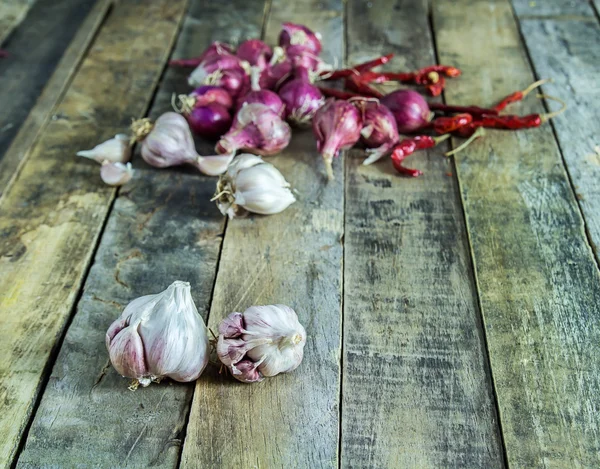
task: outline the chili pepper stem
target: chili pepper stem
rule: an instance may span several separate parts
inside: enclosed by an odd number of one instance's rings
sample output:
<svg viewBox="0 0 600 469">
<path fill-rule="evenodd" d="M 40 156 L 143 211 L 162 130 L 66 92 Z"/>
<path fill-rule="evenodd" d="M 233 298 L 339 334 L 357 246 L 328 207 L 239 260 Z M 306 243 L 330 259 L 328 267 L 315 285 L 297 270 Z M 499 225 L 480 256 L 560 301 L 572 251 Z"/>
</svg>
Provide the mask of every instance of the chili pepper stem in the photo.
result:
<svg viewBox="0 0 600 469">
<path fill-rule="evenodd" d="M 449 133 L 445 134 L 444 134 L 437 137 L 433 137 L 434 143 L 435 141 L 435 146 L 436 146 L 440 143 L 450 138 L 451 134 Z"/>
<path fill-rule="evenodd" d="M 522 90 L 522 94 L 523 98 L 526 96 L 535 89 L 541 86 L 546 83 L 551 82 L 552 82 L 552 79 L 542 79 L 533 83 L 529 86 L 526 89 Z"/>
<path fill-rule="evenodd" d="M 446 157 L 454 155 L 463 150 L 468 146 L 476 139 L 485 135 L 485 130 L 483 127 L 479 127 L 473 134 L 471 137 L 470 137 L 458 147 L 453 150 L 446 153 L 445 154 Z"/>
<path fill-rule="evenodd" d="M 556 97 L 542 94 L 538 94 L 536 97 L 541 99 L 552 100 L 558 102 L 562 105 L 561 109 L 550 113 L 545 114 L 540 116 L 542 121 L 545 122 L 561 114 L 566 110 L 567 106 L 566 102 Z"/>
</svg>

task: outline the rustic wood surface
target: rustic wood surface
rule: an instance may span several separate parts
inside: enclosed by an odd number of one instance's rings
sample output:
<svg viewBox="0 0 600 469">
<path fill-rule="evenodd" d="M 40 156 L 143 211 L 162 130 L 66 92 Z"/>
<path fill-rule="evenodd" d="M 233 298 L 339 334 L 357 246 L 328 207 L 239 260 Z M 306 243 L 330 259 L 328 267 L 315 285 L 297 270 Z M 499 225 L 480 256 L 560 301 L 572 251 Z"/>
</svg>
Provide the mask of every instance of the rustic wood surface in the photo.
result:
<svg viewBox="0 0 600 469">
<path fill-rule="evenodd" d="M 182 467 L 330 468 L 338 467 L 338 432 L 341 325 L 341 293 L 344 178 L 340 161 L 334 164 L 335 181 L 327 183 L 311 131 L 296 130 L 290 146 L 279 155 L 268 158 L 297 190 L 297 202 L 283 213 L 273 217 L 253 217 L 230 221 L 227 226 L 208 325 L 215 329 L 222 318 L 233 311 L 243 311 L 251 305 L 282 303 L 292 307 L 306 328 L 308 336 L 303 363 L 296 372 L 250 386 L 232 382 L 230 377 L 219 375 L 213 370 L 197 383 L 182 459 Z M 324 60 L 343 56 L 342 1 L 320 2 L 304 0 L 290 4 L 283 0 L 272 1 L 266 28 L 266 39 L 271 43 L 275 42 L 283 21 L 292 21 L 310 25 L 323 34 Z"/>
<path fill-rule="evenodd" d="M 564 159 L 586 221 L 586 225 L 597 259 L 600 259 L 600 213 L 598 209 L 600 204 L 600 142 L 598 135 L 600 116 L 600 87 L 598 80 L 600 73 L 600 25 L 593 15 L 592 8 L 588 5 L 588 16 L 584 19 L 563 18 L 533 19 L 523 18 L 521 22 L 521 30 L 531 57 L 536 73 L 539 77 L 548 77 L 555 80 L 543 87 L 544 93 L 554 96 L 559 96 L 568 103 L 568 111 L 552 121 Z"/>
<path fill-rule="evenodd" d="M 3 0 L 0 6 L 0 47 L 3 47 L 5 41 L 26 16 L 28 11 L 36 0 Z"/>
<path fill-rule="evenodd" d="M 17 168 L 26 158 L 41 129 L 47 122 L 53 109 L 62 96 L 111 4 L 111 0 L 98 0 L 81 2 L 74 0 L 55 2 L 51 0 L 40 0 L 33 7 L 26 21 L 11 38 L 9 50 L 13 54 L 0 62 L 0 79 L 3 85 L 0 91 L 0 100 L 3 112 L 0 116 L 0 196 L 5 190 L 10 180 L 16 176 Z"/>
<path fill-rule="evenodd" d="M 342 467 L 359 468 L 417 467 L 422 468 L 503 467 L 501 444 L 481 328 L 460 199 L 450 160 L 442 155 L 449 147 L 442 145 L 427 155 L 413 156 L 406 165 L 425 171 L 421 178 L 397 177 L 389 160 L 365 167 L 361 150 L 354 150 L 347 169 L 345 233 L 343 398 L 342 407 Z M 374 7 L 358 0 L 348 3 L 348 61 L 351 65 L 388 52 L 395 52 L 397 57 L 388 68 L 395 70 L 411 70 L 436 62 L 425 1 L 393 0 Z"/>
<path fill-rule="evenodd" d="M 342 468 L 596 468 L 600 466 L 598 429 L 600 276 L 592 248 L 600 237 L 598 74 L 600 42 L 598 2 L 583 0 L 384 0 L 380 2 L 329 0 L 204 2 L 200 0 L 84 0 L 5 0 L 0 3 L 0 44 L 12 53 L 0 62 L 0 156 L 0 347 L 0 467 L 47 468 L 137 467 Z M 425 171 L 421 179 L 398 177 L 388 161 L 362 167 L 363 150 L 356 149 L 334 162 L 336 181 L 327 184 L 311 131 L 295 129 L 292 144 L 280 155 L 269 158 L 293 185 L 298 201 L 280 215 L 226 221 L 209 200 L 217 181 L 186 168 L 154 169 L 134 155 L 135 179 L 118 191 L 101 185 L 98 165 L 74 154 L 128 128 L 130 118 L 170 110 L 171 92 L 187 93 L 186 70 L 163 69 L 177 37 L 173 57 L 197 56 L 213 39 L 234 43 L 260 36 L 275 44 L 282 21 L 302 22 L 324 34 L 324 59 L 339 66 L 395 51 L 390 70 L 407 70 L 437 62 L 460 66 L 464 76 L 448 81 L 444 99 L 449 103 L 489 105 L 538 78 L 553 77 L 542 92 L 567 100 L 568 112 L 541 128 L 516 133 L 491 131 L 454 160 L 442 157 L 450 144 L 411 157 L 406 164 Z M 305 358 L 298 371 L 255 385 L 241 385 L 211 365 L 195 385 L 164 381 L 133 393 L 110 365 L 104 343 L 105 330 L 132 298 L 162 290 L 176 279 L 190 281 L 197 308 L 213 330 L 224 316 L 254 304 L 286 303 L 295 308 L 308 333 Z M 531 96 L 508 109 L 522 115 L 559 107 Z M 197 140 L 198 152 L 211 154 L 213 143 Z"/>
<path fill-rule="evenodd" d="M 66 324 L 115 191 L 102 184 L 97 166 L 82 163 L 74 156 L 77 150 L 90 147 L 118 132 L 134 116 L 141 116 L 145 111 L 184 12 L 185 1 L 161 0 L 139 10 L 140 0 L 121 1 L 113 10 L 57 111 L 58 118 L 49 124 L 15 182 L 0 201 L 0 389 L 3 411 L 0 417 L 0 466 L 8 467 L 33 408 L 37 393 L 44 381 L 46 368 Z M 106 93 L 110 93 L 112 100 L 105 100 Z M 124 50 L 123 43 L 131 44 Z"/>
<path fill-rule="evenodd" d="M 600 276 L 584 232 L 584 225 L 550 126 L 520 133 L 492 132 L 456 158 L 459 180 L 472 250 L 479 293 L 508 464 L 512 468 L 553 467 L 597 467 L 600 463 L 600 439 L 597 432 L 600 353 L 600 325 L 596 320 L 600 312 Z M 515 90 L 525 88 L 534 79 L 509 2 L 502 0 L 439 0 L 434 4 L 433 17 L 440 61 L 453 63 L 465 73 L 446 93 L 447 101 L 488 105 Z M 540 101 L 528 98 L 519 108 L 519 113 L 544 112 Z M 464 13 L 467 9 L 478 20 L 465 22 Z M 463 46 L 468 42 L 474 46 L 468 49 Z"/>
<path fill-rule="evenodd" d="M 74 319 L 66 336 L 17 467 L 157 467 L 177 467 L 194 386 L 176 383 L 165 386 L 153 385 L 141 392 L 132 393 L 127 388 L 129 381 L 119 376 L 110 365 L 104 342 L 105 331 L 127 303 L 134 298 L 164 289 L 175 279 L 190 281 L 197 309 L 206 318 L 210 302 L 225 220 L 210 199 L 214 192 L 216 178 L 202 177 L 194 170 L 179 169 L 158 171 L 148 167 L 137 154 L 134 160 L 136 171 L 134 180 L 120 191 L 110 216 Z M 213 23 L 220 9 L 207 10 L 202 1 L 192 1 L 173 54 L 176 58 L 193 56 L 213 39 L 238 41 L 240 37 L 260 35 L 262 11 L 260 2 L 240 2 L 236 13 L 221 19 L 219 26 Z M 162 80 L 150 114 L 153 118 L 170 109 L 171 93 L 188 91 L 184 80 L 189 70 L 170 68 Z M 79 422 L 75 432 L 72 421 Z"/>
</svg>

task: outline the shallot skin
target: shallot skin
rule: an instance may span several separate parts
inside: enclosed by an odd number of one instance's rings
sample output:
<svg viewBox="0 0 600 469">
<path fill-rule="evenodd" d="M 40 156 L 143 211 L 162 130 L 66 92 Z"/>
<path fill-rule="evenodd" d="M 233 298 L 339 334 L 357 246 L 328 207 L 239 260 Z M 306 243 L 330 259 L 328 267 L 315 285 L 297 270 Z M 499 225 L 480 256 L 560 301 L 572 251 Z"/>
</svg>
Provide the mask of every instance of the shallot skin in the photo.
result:
<svg viewBox="0 0 600 469">
<path fill-rule="evenodd" d="M 354 105 L 348 102 L 342 100 L 328 99 L 324 105 L 315 113 L 313 120 L 313 132 L 315 136 L 318 150 L 321 154 L 325 163 L 328 177 L 331 181 L 333 178 L 332 162 L 334 157 L 338 155 L 340 150 L 349 149 L 358 142 L 361 136 L 362 122 L 360 113 Z"/>
<path fill-rule="evenodd" d="M 260 70 L 264 70 L 268 65 L 273 53 L 271 47 L 259 39 L 250 39 L 241 43 L 238 47 L 236 54 L 239 58 L 248 62 L 252 66 L 256 67 Z"/>
<path fill-rule="evenodd" d="M 364 101 L 362 108 L 363 127 L 361 131 L 361 139 L 367 148 L 367 152 L 368 156 L 362 164 L 366 165 L 373 163 L 389 153 L 399 140 L 399 135 L 395 118 L 391 111 L 386 106 L 374 101 Z"/>
<path fill-rule="evenodd" d="M 238 99 L 237 110 L 241 109 L 244 104 L 250 104 L 257 103 L 265 105 L 282 117 L 284 117 L 285 105 L 279 95 L 272 91 L 264 89 L 258 89 L 260 90 L 251 91 L 242 97 Z"/>
<path fill-rule="evenodd" d="M 397 90 L 385 96 L 381 99 L 381 103 L 387 107 L 391 111 L 395 118 L 399 133 L 408 133 L 413 132 L 425 126 L 431 121 L 432 115 L 427 102 L 419 93 L 411 90 Z"/>
<path fill-rule="evenodd" d="M 314 32 L 304 25 L 296 24 L 289 22 L 285 22 L 282 26 L 282 30 L 279 37 L 279 45 L 283 47 L 293 46 L 295 45 L 300 46 L 308 50 L 317 55 L 319 55 L 322 49 L 320 38 L 320 34 Z"/>
<path fill-rule="evenodd" d="M 279 95 L 285 106 L 285 118 L 293 123 L 300 125 L 310 123 L 315 113 L 324 103 L 324 98 L 319 88 L 301 79 L 295 79 L 285 84 L 279 91 Z"/>
</svg>

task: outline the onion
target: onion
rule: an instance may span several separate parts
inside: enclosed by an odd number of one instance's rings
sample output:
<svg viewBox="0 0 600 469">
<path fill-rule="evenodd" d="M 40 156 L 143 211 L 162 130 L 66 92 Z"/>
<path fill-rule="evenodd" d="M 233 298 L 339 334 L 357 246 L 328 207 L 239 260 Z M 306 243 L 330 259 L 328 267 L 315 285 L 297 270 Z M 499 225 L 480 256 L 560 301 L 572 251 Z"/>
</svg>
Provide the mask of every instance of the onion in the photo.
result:
<svg viewBox="0 0 600 469">
<path fill-rule="evenodd" d="M 187 79 L 190 86 L 215 85 L 217 80 L 217 76 L 227 70 L 240 70 L 244 71 L 242 60 L 238 57 L 230 54 L 224 55 L 211 55 L 201 62 L 192 72 Z"/>
<path fill-rule="evenodd" d="M 278 153 L 288 145 L 291 137 L 291 130 L 288 124 L 284 121 L 272 110 L 263 104 L 255 103 L 243 106 L 236 115 L 231 129 L 221 138 L 216 147 L 216 152 L 221 154 L 225 153 L 232 154 L 238 150 L 242 150 L 266 156 Z"/>
<path fill-rule="evenodd" d="M 328 177 L 331 181 L 333 177 L 332 162 L 334 157 L 338 155 L 340 150 L 349 149 L 360 139 L 360 133 L 362 126 L 362 120 L 359 112 L 355 106 L 348 102 L 342 100 L 328 99 L 324 105 L 316 112 L 313 118 L 313 132 L 316 138 L 318 151 L 322 154 L 326 167 Z"/>
<path fill-rule="evenodd" d="M 251 66 L 256 67 L 260 70 L 264 70 L 269 65 L 269 61 L 274 53 L 267 44 L 258 39 L 250 39 L 241 43 L 238 47 L 236 54 L 239 58 L 248 62 Z"/>
<path fill-rule="evenodd" d="M 250 92 L 237 101 L 237 110 L 241 109 L 242 105 L 257 103 L 265 105 L 275 112 L 281 117 L 284 116 L 285 106 L 281 98 L 275 92 L 264 89 L 262 90 L 255 90 Z"/>
<path fill-rule="evenodd" d="M 233 101 L 230 94 L 224 89 L 218 86 L 204 85 L 194 90 L 189 96 L 194 99 L 193 107 L 205 106 L 213 103 L 220 104 L 230 110 L 233 106 Z"/>
<path fill-rule="evenodd" d="M 196 134 L 203 137 L 211 139 L 216 139 L 220 137 L 228 131 L 232 122 L 232 118 L 227 108 L 217 103 L 211 103 L 205 106 L 196 107 L 188 114 L 184 114 L 188 122 L 191 130 Z"/>
<path fill-rule="evenodd" d="M 319 33 L 315 33 L 305 26 L 288 22 L 282 24 L 282 30 L 279 37 L 279 45 L 285 47 L 297 45 L 307 49 L 317 55 L 320 54 L 322 47 L 320 41 L 321 37 Z"/>
<path fill-rule="evenodd" d="M 259 87 L 262 89 L 276 90 L 285 82 L 287 78 L 291 76 L 293 67 L 291 61 L 286 59 L 285 61 L 275 64 L 264 69 L 260 75 L 259 82 Z"/>
<path fill-rule="evenodd" d="M 295 45 L 287 48 L 286 52 L 289 59 L 292 63 L 294 77 L 299 78 L 311 83 L 315 81 L 320 74 L 325 71 L 332 70 L 332 67 L 326 63 L 311 51 L 301 46 Z"/>
<path fill-rule="evenodd" d="M 399 133 L 410 133 L 423 127 L 429 123 L 433 116 L 425 99 L 417 92 L 410 90 L 397 90 L 383 97 L 381 101 L 392 113 L 396 121 Z"/>
<path fill-rule="evenodd" d="M 284 117 L 291 122 L 298 124 L 306 124 L 312 119 L 315 113 L 324 103 L 324 99 L 320 90 L 315 86 L 299 78 L 286 83 L 279 91 L 279 95 L 285 106 L 285 112 Z"/>
<path fill-rule="evenodd" d="M 362 112 L 363 127 L 361 131 L 361 139 L 367 148 L 368 157 L 364 160 L 363 164 L 368 165 L 378 160 L 387 154 L 399 142 L 399 136 L 396 122 L 394 116 L 390 110 L 385 106 L 376 101 L 370 100 L 358 101 L 357 103 Z"/>
</svg>

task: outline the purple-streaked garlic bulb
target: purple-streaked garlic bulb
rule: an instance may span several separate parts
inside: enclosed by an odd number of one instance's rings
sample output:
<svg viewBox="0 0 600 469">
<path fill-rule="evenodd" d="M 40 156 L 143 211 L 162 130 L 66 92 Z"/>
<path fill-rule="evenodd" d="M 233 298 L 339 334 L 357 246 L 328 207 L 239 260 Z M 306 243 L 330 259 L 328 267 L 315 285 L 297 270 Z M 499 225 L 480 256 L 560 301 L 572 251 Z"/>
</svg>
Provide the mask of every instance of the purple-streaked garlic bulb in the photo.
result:
<svg viewBox="0 0 600 469">
<path fill-rule="evenodd" d="M 266 377 L 270 377 L 295 370 L 301 364 L 306 338 L 306 331 L 300 323 L 294 310 L 286 305 L 253 306 L 247 309 L 242 313 L 236 312 L 232 313 L 219 324 L 219 335 L 217 345 L 217 354 L 220 360 L 231 372 L 233 377 L 244 383 L 250 383 L 262 381 Z"/>
<path fill-rule="evenodd" d="M 198 312 L 191 296 L 189 282 L 176 281 L 163 292 L 138 298 L 129 303 L 121 315 L 109 328 L 106 335 L 106 344 L 112 364 L 118 373 L 125 377 L 134 379 L 131 387 L 135 388 L 140 384 L 144 387 L 163 378 L 170 378 L 176 381 L 185 382 L 195 381 L 206 367 L 209 357 L 209 342 L 205 325 Z"/>
<path fill-rule="evenodd" d="M 240 150 L 246 151 L 264 156 L 277 154 L 288 146 L 291 136 L 291 130 L 288 124 L 275 112 L 264 104 L 253 103 L 244 105 L 237 113 L 230 131 L 221 138 L 216 147 L 216 152 L 220 154 L 226 153 L 230 154 Z"/>
</svg>

